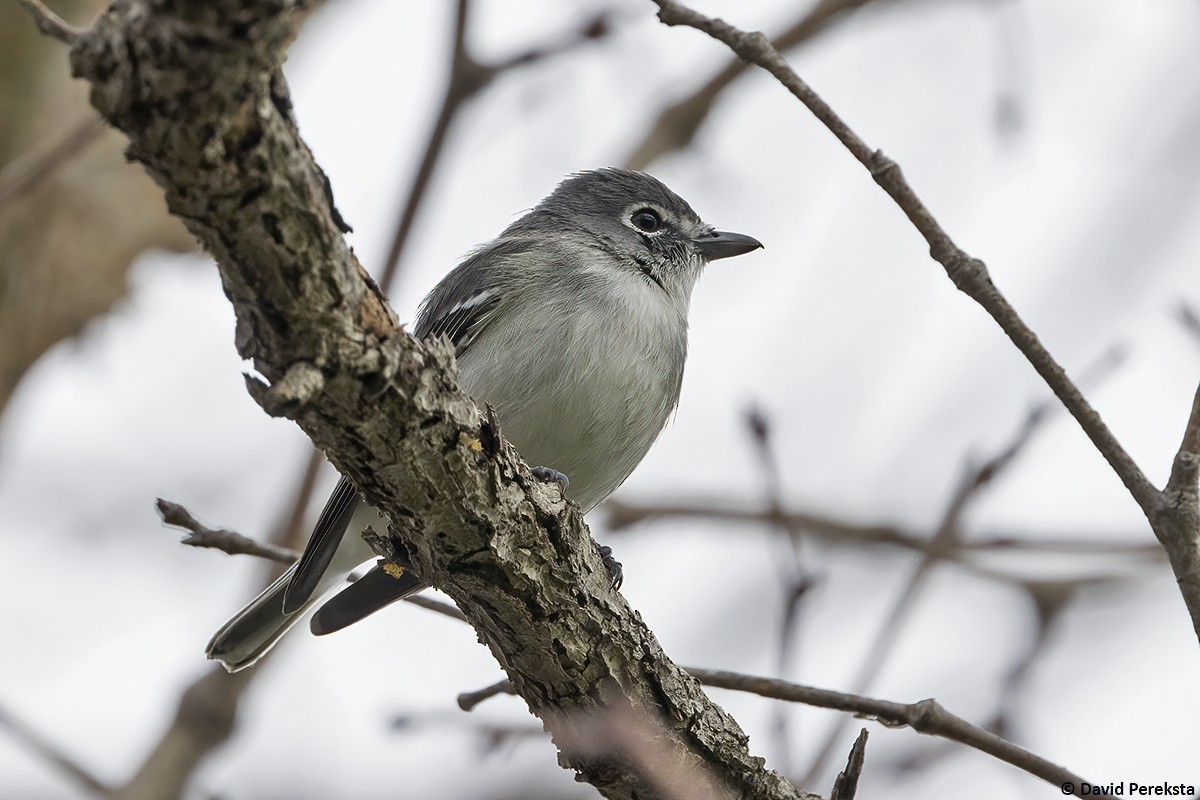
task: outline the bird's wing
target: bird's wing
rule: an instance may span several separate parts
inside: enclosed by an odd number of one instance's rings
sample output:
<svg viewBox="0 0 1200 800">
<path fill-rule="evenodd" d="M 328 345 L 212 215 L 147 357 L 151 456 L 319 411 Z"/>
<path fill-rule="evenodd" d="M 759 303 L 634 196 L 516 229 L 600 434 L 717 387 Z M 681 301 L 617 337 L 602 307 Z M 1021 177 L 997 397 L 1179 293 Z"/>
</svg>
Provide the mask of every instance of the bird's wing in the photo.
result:
<svg viewBox="0 0 1200 800">
<path fill-rule="evenodd" d="M 444 278 L 423 301 L 414 326 L 414 335 L 421 339 L 439 335 L 446 335 L 456 347 L 456 354 L 460 356 L 489 324 L 497 318 L 497 311 L 506 300 L 511 301 L 512 286 L 504 282 L 514 274 L 529 270 L 539 260 L 530 257 L 532 252 L 540 250 L 544 261 L 546 245 L 530 238 L 502 238 L 470 255 Z"/>
<path fill-rule="evenodd" d="M 348 478 L 342 477 L 324 507 L 312 534 L 298 563 L 294 574 L 284 594 L 283 609 L 285 614 L 295 613 L 309 600 L 327 569 L 345 534 L 354 511 L 358 495 L 357 488 Z"/>
<path fill-rule="evenodd" d="M 445 277 L 425 299 L 418 313 L 413 332 L 420 339 L 441 335 L 447 336 L 460 356 L 494 319 L 508 288 L 501 279 L 510 269 L 501 269 L 501 265 L 520 267 L 527 262 L 529 251 L 546 245 L 527 238 L 499 239 L 469 256 Z M 302 557 L 284 600 L 284 612 L 291 613 L 300 608 L 311 596 L 345 533 L 353 510 L 357 490 L 348 479 L 343 478 L 326 506 Z M 327 633 L 345 626 L 425 586 L 408 571 L 397 580 L 377 567 L 325 604 L 312 621 L 315 631 Z"/>
<path fill-rule="evenodd" d="M 470 295 L 445 309 L 438 317 L 431 319 L 423 332 L 417 331 L 418 337 L 422 339 L 440 335 L 446 335 L 454 345 L 457 356 L 461 355 L 487 325 L 492 317 L 492 313 L 500 304 L 502 298 L 499 288 L 490 288 Z"/>
</svg>

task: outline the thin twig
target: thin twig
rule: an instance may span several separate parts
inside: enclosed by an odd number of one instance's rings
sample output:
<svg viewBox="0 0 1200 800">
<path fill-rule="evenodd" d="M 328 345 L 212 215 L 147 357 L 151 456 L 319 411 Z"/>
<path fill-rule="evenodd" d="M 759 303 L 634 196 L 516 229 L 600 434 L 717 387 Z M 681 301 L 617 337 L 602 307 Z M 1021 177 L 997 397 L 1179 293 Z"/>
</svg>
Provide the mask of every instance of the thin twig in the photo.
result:
<svg viewBox="0 0 1200 800">
<path fill-rule="evenodd" d="M 735 57 L 705 83 L 685 97 L 662 109 L 641 141 L 623 162 L 627 169 L 644 170 L 652 163 L 666 155 L 689 145 L 710 115 L 718 100 L 735 81 L 749 70 L 750 65 Z M 774 47 L 781 52 L 786 52 L 810 41 L 833 24 L 872 2 L 872 0 L 820 0 L 816 4 L 806 9 L 794 23 L 772 40 Z"/>
<path fill-rule="evenodd" d="M 404 598 L 405 601 L 425 609 L 462 622 L 467 622 L 465 615 L 453 604 L 422 595 L 418 594 Z"/>
<path fill-rule="evenodd" d="M 406 196 L 406 200 L 395 229 L 379 282 L 385 292 L 390 290 L 397 274 L 402 253 L 407 242 L 418 211 L 425 197 L 436 165 L 440 158 L 450 126 L 463 103 L 490 82 L 493 75 L 472 58 L 466 49 L 466 31 L 470 10 L 470 0 L 459 0 L 455 16 L 450 76 L 436 120 L 426 140 L 426 145 Z"/>
<path fill-rule="evenodd" d="M 901 208 L 928 243 L 931 256 L 943 266 L 954 284 L 986 309 L 1072 414 L 1148 516 L 1154 508 L 1157 491 L 1063 370 L 994 285 L 983 262 L 968 255 L 944 231 L 901 174 L 899 166 L 880 151 L 871 149 L 808 84 L 801 79 L 762 33 L 741 31 L 720 20 L 706 17 L 672 0 L 654 0 L 660 8 L 659 19 L 668 26 L 683 25 L 695 28 L 725 44 L 740 57 L 770 72 L 832 132 Z"/>
<path fill-rule="evenodd" d="M 61 749 L 46 738 L 19 720 L 4 708 L 0 706 L 0 727 L 7 728 L 15 739 L 54 767 L 90 794 L 107 800 L 113 797 L 113 789 L 105 784 L 67 755 Z"/>
<path fill-rule="evenodd" d="M 1181 302 L 1177 309 L 1177 318 L 1181 325 L 1184 327 L 1197 343 L 1200 343 L 1200 316 L 1193 307 L 1186 302 Z"/>
<path fill-rule="evenodd" d="M 96 115 L 77 122 L 64 137 L 47 148 L 27 153 L 15 158 L 0 169 L 0 209 L 17 199 L 44 180 L 56 173 L 59 169 L 86 150 L 87 146 L 96 141 L 106 128 L 102 119 Z"/>
<path fill-rule="evenodd" d="M 930 539 L 926 555 L 912 572 L 884 621 L 877 629 L 875 637 L 862 660 L 859 671 L 850 685 L 852 693 L 861 694 L 873 684 L 888 661 L 888 655 L 896 643 L 907 619 L 914 608 L 934 567 L 942 561 L 953 557 L 963 542 L 962 519 L 967 506 L 1006 468 L 1010 466 L 1039 429 L 1050 409 L 1049 402 L 1038 404 L 1031 408 L 1012 440 L 998 453 L 976 465 L 968 465 L 944 512 L 935 534 Z M 839 742 L 844 735 L 849 720 L 841 719 L 828 733 L 813 759 L 800 785 L 811 785 L 834 756 Z"/>
<path fill-rule="evenodd" d="M 856 694 L 826 690 L 775 679 L 694 667 L 683 667 L 686 671 L 706 686 L 750 693 L 769 698 L 851 713 L 856 717 L 872 719 L 888 727 L 907 726 L 920 733 L 950 740 L 984 752 L 1059 787 L 1071 782 L 1077 788 L 1085 781 L 1072 772 L 949 712 L 933 699 L 906 704 L 872 698 Z M 459 694 L 458 706 L 468 712 L 481 702 L 497 695 L 515 693 L 506 678 L 480 690 Z"/>
<path fill-rule="evenodd" d="M 300 552 L 290 548 L 262 542 L 228 529 L 211 529 L 196 520 L 183 505 L 160 499 L 155 502 L 165 524 L 184 529 L 191 532 L 180 541 L 191 546 L 217 549 L 232 555 L 250 555 L 289 565 L 300 557 Z M 450 618 L 465 622 L 466 618 L 458 608 L 449 603 L 418 595 L 403 598 L 410 603 Z M 294 520 L 297 503 L 287 517 Z M 358 578 L 358 574 L 352 574 L 346 579 L 352 582 Z M 307 506 L 307 495 L 303 503 Z"/>
<path fill-rule="evenodd" d="M 1166 495 L 1190 491 L 1194 494 L 1196 489 L 1198 472 L 1200 468 L 1200 385 L 1194 395 L 1190 413 L 1180 445 L 1173 462 L 1172 470 L 1165 489 Z"/>
<path fill-rule="evenodd" d="M 214 667 L 190 683 L 180 694 L 173 719 L 124 786 L 115 792 L 118 800 L 151 796 L 163 800 L 182 797 L 194 772 L 209 754 L 227 740 L 234 730 L 240 698 L 248 686 L 264 673 L 260 670 L 246 670 L 231 676 L 222 669 Z M 269 585 L 285 564 L 290 564 L 299 554 L 291 547 L 303 541 L 305 514 L 313 493 L 323 456 L 313 448 L 294 490 L 279 508 L 276 522 L 272 527 L 271 544 L 239 551 L 258 554 L 275 549 L 289 554 L 283 564 L 275 562 L 276 569 L 264 579 L 263 586 Z M 173 519 L 194 519 L 190 513 L 173 503 Z"/>
<path fill-rule="evenodd" d="M 506 678 L 481 689 L 470 692 L 460 693 L 457 698 L 457 703 L 461 710 L 469 712 L 482 702 L 500 694 L 515 695 L 515 690 L 509 680 Z"/>
<path fill-rule="evenodd" d="M 802 549 L 804 529 L 784 514 L 783 476 L 774 450 L 770 422 L 762 410 L 756 407 L 747 412 L 746 422 L 760 467 L 771 523 L 780 529 L 786 539 L 787 553 L 776 562 L 780 565 L 783 588 L 783 608 L 780 616 L 779 645 L 774 673 L 783 676 L 792 675 L 795 669 L 795 654 L 803 601 L 819 580 L 815 572 L 806 566 Z M 773 710 L 774 747 L 779 768 L 785 775 L 791 772 L 792 749 L 791 722 L 791 708 L 781 705 Z"/>
<path fill-rule="evenodd" d="M 983 533 L 958 543 L 953 560 L 964 563 L 969 555 L 991 551 L 1015 553 L 1111 554 L 1160 561 L 1165 557 L 1162 547 L 1154 543 L 1132 543 L 1140 534 L 1130 532 L 1127 541 L 1075 537 L 1034 532 L 998 531 Z M 609 533 L 619 533 L 640 524 L 670 521 L 674 519 L 706 519 L 747 524 L 770 524 L 775 521 L 772 510 L 748 505 L 733 497 L 723 499 L 712 499 L 656 504 L 641 504 L 619 499 L 610 499 L 601 507 Z M 855 523 L 813 511 L 792 508 L 782 511 L 788 524 L 802 527 L 811 535 L 829 545 L 856 548 L 866 545 L 884 544 L 928 554 L 932 548 L 928 538 L 889 524 Z"/>
<path fill-rule="evenodd" d="M 437 117 L 426 139 L 426 144 L 406 196 L 406 200 L 397 222 L 378 284 L 387 292 L 392 291 L 403 252 L 441 156 L 451 128 L 463 106 L 507 70 L 530 65 L 569 50 L 580 44 L 602 38 L 610 32 L 607 12 L 602 12 L 586 21 L 574 35 L 540 46 L 531 47 L 490 64 L 481 63 L 470 52 L 467 43 L 468 24 L 471 11 L 470 0 L 458 0 L 454 24 L 450 61 L 450 74 Z"/>
<path fill-rule="evenodd" d="M 39 0 L 16 0 L 32 16 L 39 31 L 66 44 L 71 45 L 85 30 L 69 24 L 59 17 Z"/>
<path fill-rule="evenodd" d="M 819 689 L 778 680 L 723 671 L 687 667 L 687 671 L 707 686 L 747 692 L 770 698 L 848 712 L 857 716 L 876 720 L 889 727 L 907 726 L 920 733 L 952 740 L 989 754 L 1059 787 L 1071 783 L 1077 789 L 1084 780 L 1070 771 L 992 733 L 968 722 L 947 711 L 936 700 L 929 699 L 909 704 L 897 703 L 854 694 Z"/>
<path fill-rule="evenodd" d="M 212 529 L 199 522 L 182 505 L 160 498 L 156 500 L 157 508 L 165 524 L 184 529 L 189 533 L 181 539 L 182 543 L 190 546 L 217 549 L 232 555 L 243 554 L 252 555 L 280 563 L 291 564 L 297 559 L 299 554 L 294 550 L 272 544 L 260 542 L 227 529 Z"/>
<path fill-rule="evenodd" d="M 847 760 L 846 769 L 839 773 L 835 781 L 830 796 L 830 800 L 854 800 L 857 793 L 858 782 L 861 775 L 865 759 L 865 750 L 868 737 L 867 729 L 863 728 L 856 739 Z"/>
</svg>

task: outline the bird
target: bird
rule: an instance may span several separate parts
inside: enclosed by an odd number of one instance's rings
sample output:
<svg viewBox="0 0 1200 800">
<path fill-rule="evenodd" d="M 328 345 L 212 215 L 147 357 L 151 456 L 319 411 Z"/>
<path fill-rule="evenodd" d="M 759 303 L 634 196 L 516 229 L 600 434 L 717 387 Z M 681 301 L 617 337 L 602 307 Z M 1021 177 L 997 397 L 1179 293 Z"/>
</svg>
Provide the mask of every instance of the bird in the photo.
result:
<svg viewBox="0 0 1200 800">
<path fill-rule="evenodd" d="M 692 291 L 706 264 L 762 248 L 758 239 L 706 225 L 686 201 L 650 174 L 614 168 L 575 172 L 493 240 L 467 256 L 434 287 L 418 308 L 413 333 L 419 340 L 445 336 L 455 349 L 461 388 L 478 403 L 491 405 L 505 434 L 540 479 L 556 481 L 585 514 L 613 492 L 641 462 L 678 404 L 687 352 L 688 315 Z M 427 585 L 409 570 L 386 569 L 383 562 L 346 586 L 350 572 L 376 555 L 361 535 L 364 531 L 387 532 L 387 516 L 366 502 L 350 479 L 342 477 L 322 510 L 306 548 L 295 564 L 234 616 L 211 639 L 205 653 L 232 672 L 254 665 L 308 610 L 320 606 L 309 625 L 318 636 L 338 630 Z M 339 586 L 346 588 L 320 605 Z"/>
</svg>

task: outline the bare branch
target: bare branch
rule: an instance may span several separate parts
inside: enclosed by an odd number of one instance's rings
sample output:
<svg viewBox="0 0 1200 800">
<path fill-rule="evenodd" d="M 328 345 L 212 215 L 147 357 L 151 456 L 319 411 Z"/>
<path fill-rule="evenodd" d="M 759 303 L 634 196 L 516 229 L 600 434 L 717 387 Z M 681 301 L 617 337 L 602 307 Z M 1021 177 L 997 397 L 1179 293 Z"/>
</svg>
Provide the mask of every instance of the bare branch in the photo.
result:
<svg viewBox="0 0 1200 800">
<path fill-rule="evenodd" d="M 512 678 L 523 699 L 555 735 L 564 763 L 617 799 L 650 793 L 638 776 L 572 747 L 564 721 L 598 711 L 619 699 L 638 711 L 659 714 L 665 727 L 660 742 L 680 758 L 697 759 L 733 794 L 793 798 L 797 789 L 750 754 L 741 728 L 665 655 L 655 638 L 615 590 L 577 507 L 564 502 L 559 491 L 540 483 L 456 383 L 453 353 L 444 341 L 419 343 L 400 327 L 377 285 L 368 278 L 345 240 L 327 180 L 297 130 L 280 65 L 308 9 L 289 4 L 219 0 L 202 4 L 149 4 L 118 0 L 70 50 L 73 72 L 93 85 L 90 97 L 103 116 L 131 139 L 127 154 L 153 172 L 172 209 L 214 257 L 238 320 L 235 342 L 260 377 L 247 380 L 248 389 L 266 411 L 294 419 L 371 503 L 394 519 L 410 520 L 403 541 L 417 573 L 454 600 Z M 186 101 L 197 112 L 182 122 L 171 110 Z"/>
<path fill-rule="evenodd" d="M 870 173 L 877 183 L 889 194 L 926 240 L 932 257 L 940 263 L 956 286 L 983 306 L 1026 357 L 1072 414 L 1124 483 L 1143 510 L 1149 514 L 1155 502 L 1156 490 L 1068 377 L 991 281 L 984 263 L 959 248 L 937 222 L 903 177 L 897 164 L 877 150 L 872 150 L 808 84 L 801 79 L 761 33 L 741 31 L 720 20 L 706 17 L 672 0 L 654 0 L 660 8 L 659 19 L 669 26 L 683 25 L 695 28 L 724 43 L 740 57 L 767 70 L 814 114 Z"/>
<path fill-rule="evenodd" d="M 426 144 L 407 193 L 407 197 L 396 225 L 379 283 L 386 291 L 390 291 L 398 273 L 402 254 L 442 153 L 451 128 L 465 104 L 506 71 L 536 63 L 555 55 L 569 51 L 582 44 L 604 38 L 611 31 L 607 12 L 601 12 L 584 23 L 575 34 L 541 46 L 530 47 L 491 64 L 480 63 L 470 51 L 466 40 L 471 8 L 470 0 L 459 0 L 456 10 L 450 61 L 450 75 L 438 114 L 426 140 Z"/>
<path fill-rule="evenodd" d="M 156 503 L 164 523 L 190 531 L 190 535 L 183 538 L 180 542 L 191 546 L 218 549 L 231 555 L 250 555 L 289 565 L 297 560 L 301 554 L 298 550 L 258 541 L 230 529 L 211 529 L 196 520 L 187 509 L 176 503 L 158 498 Z M 467 621 L 461 611 L 451 604 L 420 595 L 403 598 L 406 602 L 463 622 Z M 356 580 L 358 575 L 350 575 L 349 580 Z"/>
<path fill-rule="evenodd" d="M 231 555 L 246 554 L 285 564 L 292 564 L 298 557 L 298 553 L 292 549 L 260 542 L 233 531 L 225 529 L 212 529 L 199 522 L 182 505 L 159 498 L 156 502 L 156 506 L 165 524 L 189 531 L 180 541 L 184 544 L 196 547 L 217 549 Z"/>
<path fill-rule="evenodd" d="M 419 594 L 403 598 L 404 602 L 407 602 L 425 609 L 462 622 L 469 622 L 464 614 L 454 605 Z"/>
<path fill-rule="evenodd" d="M 894 200 L 928 244 L 931 256 L 942 265 L 953 284 L 984 308 L 1062 402 L 1129 491 L 1149 521 L 1168 556 L 1192 620 L 1194 632 L 1200 637 L 1200 501 L 1194 488 L 1185 495 L 1174 491 L 1169 498 L 1156 489 L 1075 385 L 991 280 L 986 264 L 963 251 L 941 227 L 904 178 L 898 165 L 880 151 L 872 149 L 797 75 L 762 33 L 741 31 L 720 20 L 706 17 L 673 0 L 655 0 L 663 24 L 690 26 L 722 42 L 741 58 L 768 71 L 819 119 L 867 170 L 883 190 Z"/>
<path fill-rule="evenodd" d="M 457 698 L 457 703 L 461 710 L 469 712 L 479 704 L 495 696 L 502 694 L 515 694 L 515 690 L 511 682 L 506 678 L 481 689 L 469 692 L 460 693 Z"/>
<path fill-rule="evenodd" d="M 865 757 L 865 750 L 868 737 L 867 729 L 863 728 L 856 739 L 848 757 L 846 769 L 838 774 L 831 792 L 830 800 L 854 800 L 857 793 L 858 782 L 864 765 Z"/>
<path fill-rule="evenodd" d="M 783 477 L 773 445 L 771 424 L 762 409 L 753 408 L 746 414 L 746 422 L 759 464 L 771 521 L 779 527 L 784 536 L 787 552 L 776 561 L 781 571 L 783 608 L 780 618 L 779 646 L 775 668 L 776 675 L 791 675 L 794 666 L 796 645 L 799 639 L 802 604 L 820 578 L 805 563 L 802 548 L 804 530 L 783 513 Z M 785 774 L 790 774 L 793 749 L 790 722 L 790 708 L 780 705 L 773 710 L 773 742 L 776 752 L 776 760 Z"/>
<path fill-rule="evenodd" d="M 45 35 L 49 36 L 69 45 L 74 43 L 84 30 L 71 25 L 59 17 L 39 0 L 16 0 L 31 15 L 39 31 Z"/>
<path fill-rule="evenodd" d="M 673 103 L 661 111 L 641 141 L 623 162 L 628 169 L 643 170 L 659 158 L 688 146 L 710 115 L 718 100 L 737 79 L 748 71 L 750 65 L 735 56 L 714 76 L 686 97 Z M 806 9 L 794 23 L 772 40 L 774 47 L 781 52 L 785 52 L 809 41 L 838 21 L 872 2 L 872 0 L 820 0 L 815 5 Z"/>
<path fill-rule="evenodd" d="M 1163 548 L 1156 543 L 1132 544 L 1143 532 L 1132 532 L 1126 537 L 1129 541 L 1087 538 L 1030 531 L 989 531 L 959 542 L 956 549 L 946 557 L 968 565 L 970 556 L 991 551 L 1013 552 L 1084 554 L 1108 554 L 1162 561 L 1166 558 Z M 773 524 L 775 520 L 772 510 L 748 505 L 736 498 L 706 499 L 657 504 L 642 504 L 620 499 L 608 499 L 602 507 L 607 529 L 614 533 L 626 532 L 638 524 L 670 521 L 674 519 L 708 519 L 748 524 Z M 856 523 L 813 511 L 789 508 L 782 512 L 788 524 L 797 526 L 829 546 L 855 548 L 877 544 L 899 547 L 928 555 L 932 548 L 928 537 L 888 524 Z"/>
<path fill-rule="evenodd" d="M 852 713 L 856 716 L 874 719 L 889 727 L 906 726 L 920 733 L 955 741 L 986 753 L 1057 786 L 1070 782 L 1077 788 L 1084 780 L 1068 770 L 964 720 L 949 712 L 932 699 L 906 704 L 810 687 L 778 680 L 723 671 L 688 668 L 689 673 L 708 686 L 752 693 L 765 697 Z"/>
<path fill-rule="evenodd" d="M 880 625 L 851 685 L 851 691 L 858 694 L 865 692 L 876 680 L 898 638 L 904 622 L 912 612 L 927 580 L 938 563 L 956 557 L 964 540 L 962 521 L 966 509 L 995 478 L 1011 465 L 1041 427 L 1050 410 L 1050 402 L 1043 402 L 1033 406 L 1009 443 L 997 453 L 977 464 L 966 463 L 957 488 L 949 500 L 938 527 L 927 545 L 926 556 L 910 575 L 884 622 Z M 829 731 L 813 759 L 802 783 L 814 781 L 834 757 L 840 740 L 848 725 L 848 720 L 842 719 Z"/>
<path fill-rule="evenodd" d="M 1200 386 L 1198 386 L 1195 394 L 1182 440 L 1174 460 L 1171 473 L 1165 491 L 1166 495 L 1190 491 L 1194 494 L 1196 490 L 1198 477 L 1200 473 Z"/>
<path fill-rule="evenodd" d="M 1200 343 L 1200 316 L 1192 306 L 1185 302 L 1181 302 L 1177 309 L 1177 319 L 1184 328 L 1193 338 L 1195 342 Z"/>
<path fill-rule="evenodd" d="M 780 680 L 726 671 L 685 666 L 687 672 L 706 686 L 750 693 L 769 698 L 850 713 L 857 717 L 875 720 L 890 728 L 905 726 L 923 734 L 947 739 L 979 750 L 1057 786 L 1070 782 L 1077 788 L 1084 780 L 1072 772 L 950 713 L 932 699 L 906 704 L 807 686 Z M 514 692 L 509 681 L 501 681 L 477 691 L 460 694 L 458 700 L 459 707 L 468 712 L 485 699 Z"/>
<path fill-rule="evenodd" d="M 81 153 L 103 133 L 106 127 L 99 117 L 91 116 L 76 123 L 64 137 L 47 148 L 25 154 L 14 159 L 0 169 L 0 208 L 19 198 L 42 181 L 54 174 L 59 168 Z"/>
<path fill-rule="evenodd" d="M 0 707 L 0 727 L 7 728 L 13 738 L 33 752 L 91 795 L 104 800 L 112 800 L 113 790 L 67 755 L 57 746 L 48 739 L 19 720 L 5 708 Z"/>
</svg>

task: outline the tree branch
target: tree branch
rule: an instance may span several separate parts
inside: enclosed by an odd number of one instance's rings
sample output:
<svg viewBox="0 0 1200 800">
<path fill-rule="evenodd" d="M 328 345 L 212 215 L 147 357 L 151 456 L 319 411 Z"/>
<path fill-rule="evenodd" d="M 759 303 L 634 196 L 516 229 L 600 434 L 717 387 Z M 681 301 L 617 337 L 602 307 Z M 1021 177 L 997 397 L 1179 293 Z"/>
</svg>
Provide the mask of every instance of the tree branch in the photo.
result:
<svg viewBox="0 0 1200 800">
<path fill-rule="evenodd" d="M 586 22 L 574 36 L 538 47 L 531 47 L 491 64 L 481 63 L 471 52 L 467 43 L 467 32 L 470 15 L 470 0 L 459 0 L 456 7 L 450 62 L 450 74 L 440 107 L 408 191 L 406 200 L 397 222 L 379 283 L 390 292 L 399 268 L 403 252 L 453 124 L 466 103 L 490 85 L 507 70 L 536 63 L 585 42 L 601 39 L 609 33 L 610 26 L 605 12 L 601 12 Z"/>
<path fill-rule="evenodd" d="M 730 86 L 750 68 L 745 61 L 735 57 L 704 84 L 685 97 L 661 110 L 649 129 L 624 162 L 627 169 L 643 170 L 663 156 L 688 146 L 710 115 L 718 100 Z M 790 26 L 771 41 L 779 52 L 789 51 L 811 40 L 835 23 L 870 4 L 874 0 L 819 0 L 809 8 Z"/>
<path fill-rule="evenodd" d="M 110 800 L 113 796 L 113 789 L 101 781 L 47 738 L 11 714 L 7 709 L 0 707 L 0 727 L 7 729 L 13 737 L 30 750 L 46 761 L 90 795 L 103 800 Z"/>
<path fill-rule="evenodd" d="M 846 769 L 839 773 L 836 779 L 829 800 L 854 800 L 857 793 L 858 782 L 864 765 L 866 744 L 868 737 L 867 729 L 862 728 L 855 742 L 848 757 Z"/>
<path fill-rule="evenodd" d="M 189 546 L 217 549 L 231 555 L 250 555 L 289 565 L 299 559 L 301 552 L 291 548 L 261 542 L 232 530 L 224 529 L 212 529 L 200 523 L 184 506 L 159 498 L 156 504 L 164 523 L 191 532 L 180 541 Z M 466 617 L 453 605 L 421 595 L 403 597 L 403 601 L 466 623 Z M 351 575 L 349 580 L 356 580 L 358 575 Z M 307 493 L 301 492 L 302 497 L 307 500 Z M 292 526 L 300 524 L 297 519 Z"/>
<path fill-rule="evenodd" d="M 55 173 L 61 167 L 96 141 L 106 129 L 102 120 L 97 117 L 90 115 L 75 124 L 62 139 L 45 148 L 41 148 L 17 158 L 0 168 L 0 209 L 23 196 L 28 191 Z"/>
<path fill-rule="evenodd" d="M 143 164 L 164 190 L 169 206 L 214 257 L 237 316 L 236 345 L 263 378 L 247 377 L 247 388 L 268 413 L 292 418 L 371 501 L 389 514 L 420 575 L 452 597 L 561 748 L 562 762 L 610 797 L 657 796 L 657 776 L 619 746 L 600 751 L 575 735 L 584 721 L 617 707 L 655 723 L 655 751 L 693 770 L 695 783 L 717 787 L 722 795 L 770 798 L 796 797 L 796 789 L 748 753 L 745 734 L 662 650 L 652 633 L 614 590 L 576 506 L 565 503 L 556 489 L 536 481 L 491 420 L 456 385 L 452 350 L 443 342 L 419 343 L 406 333 L 347 245 L 326 178 L 296 129 L 280 64 L 307 10 L 278 2 L 119 1 L 70 47 L 73 72 L 92 84 L 91 99 L 98 112 L 130 138 L 129 157 Z"/>
<path fill-rule="evenodd" d="M 74 43 L 84 30 L 69 24 L 59 17 L 39 0 L 16 0 L 30 14 L 40 32 L 69 45 Z"/>
<path fill-rule="evenodd" d="M 931 256 L 941 264 L 956 287 L 981 305 L 1020 351 L 1065 406 L 1126 487 L 1147 518 L 1166 551 L 1196 633 L 1200 638 L 1200 500 L 1197 496 L 1195 469 L 1187 492 L 1160 492 L 1148 479 L 1094 409 L 992 281 L 985 264 L 962 250 L 937 222 L 902 175 L 899 166 L 880 151 L 871 149 L 791 68 L 762 32 L 744 32 L 718 19 L 706 17 L 673 0 L 653 0 L 659 7 L 659 19 L 668 26 L 690 26 L 725 44 L 741 58 L 766 70 L 806 106 L 870 173 L 873 179 L 897 204 L 928 243 Z"/>
<path fill-rule="evenodd" d="M 751 693 L 770 698 L 848 712 L 879 721 L 890 728 L 899 725 L 907 726 L 920 733 L 952 740 L 986 753 L 1059 787 L 1071 782 L 1077 790 L 1083 780 L 1072 772 L 949 712 L 932 699 L 906 704 L 810 687 L 773 679 L 716 670 L 688 668 L 689 672 L 706 685 Z"/>
<path fill-rule="evenodd" d="M 949 712 L 932 699 L 906 704 L 807 686 L 780 680 L 726 671 L 685 666 L 686 671 L 706 686 L 750 693 L 764 697 L 840 711 L 875 720 L 888 727 L 906 726 L 920 733 L 957 742 L 993 756 L 1032 775 L 1060 787 L 1070 781 L 1077 789 L 1084 780 L 1072 772 Z M 459 694 L 458 705 L 466 712 L 493 696 L 515 692 L 510 682 L 500 681 L 480 690 Z"/>
<path fill-rule="evenodd" d="M 230 555 L 244 554 L 256 556 L 275 562 L 289 565 L 297 559 L 299 554 L 295 550 L 268 543 L 262 543 L 231 530 L 209 528 L 197 520 L 181 505 L 159 498 L 156 502 L 156 506 L 164 523 L 187 530 L 189 534 L 182 538 L 181 543 L 195 547 L 218 549 Z"/>
</svg>

